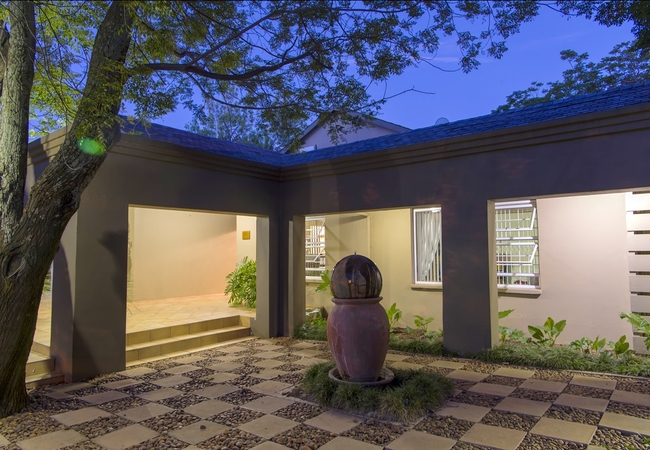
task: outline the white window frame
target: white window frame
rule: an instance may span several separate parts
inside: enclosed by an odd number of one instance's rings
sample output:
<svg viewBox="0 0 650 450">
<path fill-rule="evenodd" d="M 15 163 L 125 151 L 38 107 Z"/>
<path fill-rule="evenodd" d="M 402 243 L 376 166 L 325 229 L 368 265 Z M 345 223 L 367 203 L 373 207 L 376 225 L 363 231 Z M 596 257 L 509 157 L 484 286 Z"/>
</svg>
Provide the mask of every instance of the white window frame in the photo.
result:
<svg viewBox="0 0 650 450">
<path fill-rule="evenodd" d="M 495 223 L 497 270 L 497 288 L 504 289 L 539 290 L 541 285 L 539 254 L 539 237 L 536 200 L 520 200 L 519 201 L 501 202 L 495 202 Z M 513 222 L 518 226 L 512 228 Z M 507 222 L 509 226 L 502 226 Z M 511 260 L 514 256 L 515 260 Z"/>
<path fill-rule="evenodd" d="M 322 282 L 321 274 L 325 272 L 326 268 L 325 216 L 311 216 L 305 218 L 305 281 L 318 282 Z M 315 224 L 309 225 L 310 222 Z"/>
<path fill-rule="evenodd" d="M 429 274 L 433 279 L 432 281 L 419 280 L 418 267 L 418 239 L 416 214 L 419 212 L 425 212 L 430 211 L 441 215 L 441 207 L 430 207 L 428 208 L 416 208 L 412 209 L 411 217 L 412 225 L 412 286 L 419 287 L 442 288 L 442 238 L 440 229 L 440 237 Z"/>
</svg>

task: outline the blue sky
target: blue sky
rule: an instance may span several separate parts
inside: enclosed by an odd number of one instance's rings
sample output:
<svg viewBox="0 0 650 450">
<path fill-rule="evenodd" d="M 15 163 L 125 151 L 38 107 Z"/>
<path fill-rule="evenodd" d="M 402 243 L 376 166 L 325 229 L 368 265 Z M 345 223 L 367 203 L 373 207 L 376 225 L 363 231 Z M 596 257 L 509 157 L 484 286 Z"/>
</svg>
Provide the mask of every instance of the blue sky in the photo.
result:
<svg viewBox="0 0 650 450">
<path fill-rule="evenodd" d="M 481 66 L 469 74 L 459 72 L 444 72 L 424 64 L 410 68 L 400 76 L 393 77 L 386 86 L 380 85 L 375 88 L 378 96 L 385 91 L 389 95 L 414 87 L 420 91 L 433 92 L 433 95 L 408 93 L 388 101 L 384 106 L 379 118 L 413 129 L 433 125 L 441 116 L 453 121 L 487 114 L 506 101 L 506 96 L 516 90 L 524 89 L 534 81 L 545 82 L 559 80 L 563 71 L 569 68 L 568 63 L 560 60 L 560 50 L 573 49 L 579 53 L 588 52 L 592 61 L 597 61 L 607 54 L 616 44 L 633 38 L 629 25 L 608 28 L 583 18 L 566 18 L 546 8 L 541 8 L 539 16 L 531 22 L 521 25 L 521 32 L 507 41 L 508 50 L 502 59 L 496 60 L 485 57 L 481 58 Z M 433 63 L 445 69 L 455 69 L 460 54 L 453 38 L 442 41 Z M 186 111 L 178 110 L 154 122 L 182 129 L 191 118 Z"/>
</svg>

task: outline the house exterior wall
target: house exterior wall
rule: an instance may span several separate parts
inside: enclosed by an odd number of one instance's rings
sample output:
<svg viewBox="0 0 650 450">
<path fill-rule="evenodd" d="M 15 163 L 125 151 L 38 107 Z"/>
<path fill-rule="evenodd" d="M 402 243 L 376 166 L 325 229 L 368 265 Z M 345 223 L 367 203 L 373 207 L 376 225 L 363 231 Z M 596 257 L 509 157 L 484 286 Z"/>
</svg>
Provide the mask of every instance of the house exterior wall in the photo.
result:
<svg viewBox="0 0 650 450">
<path fill-rule="evenodd" d="M 396 133 L 395 131 L 379 126 L 368 126 L 355 131 L 350 131 L 345 133 L 345 142 L 353 142 Z M 303 139 L 304 147 L 312 147 L 315 145 L 319 148 L 324 148 L 334 146 L 329 136 L 326 128 L 318 126 Z"/>
<path fill-rule="evenodd" d="M 133 213 L 129 227 L 133 229 L 133 239 L 130 249 L 130 280 L 133 284 L 133 301 L 172 298 L 212 294 L 222 294 L 225 288 L 227 275 L 235 269 L 237 248 L 236 229 L 237 216 L 233 215 L 218 214 L 193 211 L 132 207 Z"/>
</svg>

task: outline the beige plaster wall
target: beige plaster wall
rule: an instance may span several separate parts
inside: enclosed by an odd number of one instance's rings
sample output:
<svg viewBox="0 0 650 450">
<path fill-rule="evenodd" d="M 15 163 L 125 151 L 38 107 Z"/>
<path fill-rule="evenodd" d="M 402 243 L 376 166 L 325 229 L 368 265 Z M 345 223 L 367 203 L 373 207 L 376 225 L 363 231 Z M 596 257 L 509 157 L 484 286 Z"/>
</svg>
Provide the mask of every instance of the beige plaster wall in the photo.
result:
<svg viewBox="0 0 650 450">
<path fill-rule="evenodd" d="M 193 211 L 131 207 L 130 218 L 130 276 L 133 301 L 223 293 L 226 275 L 234 269 L 237 255 L 236 236 L 236 216 Z"/>
<path fill-rule="evenodd" d="M 244 216 L 238 215 L 236 218 L 236 262 L 242 261 L 244 257 L 249 257 L 247 258 L 256 261 L 257 231 L 257 218 L 253 216 Z M 242 234 L 245 231 L 250 232 L 250 239 L 246 240 L 243 239 Z"/>
<path fill-rule="evenodd" d="M 349 131 L 345 136 L 345 143 L 353 142 L 363 140 L 396 133 L 394 131 L 378 126 L 373 126 L 371 127 L 365 127 L 355 131 Z M 318 126 L 304 139 L 304 147 L 311 147 L 315 145 L 319 148 L 326 148 L 334 145 L 331 140 L 325 128 Z"/>
<path fill-rule="evenodd" d="M 625 333 L 629 342 L 632 337 L 630 325 L 618 317 L 621 311 L 630 311 L 627 248 L 627 234 L 625 212 L 625 193 L 542 199 L 537 199 L 539 236 L 541 296 L 521 296 L 499 295 L 499 310 L 515 309 L 510 316 L 500 321 L 500 325 L 527 330 L 528 325 L 541 325 L 549 315 L 555 320 L 567 319 L 567 326 L 557 343 L 568 343 L 583 336 L 595 339 L 597 335 L 614 341 Z"/>
</svg>

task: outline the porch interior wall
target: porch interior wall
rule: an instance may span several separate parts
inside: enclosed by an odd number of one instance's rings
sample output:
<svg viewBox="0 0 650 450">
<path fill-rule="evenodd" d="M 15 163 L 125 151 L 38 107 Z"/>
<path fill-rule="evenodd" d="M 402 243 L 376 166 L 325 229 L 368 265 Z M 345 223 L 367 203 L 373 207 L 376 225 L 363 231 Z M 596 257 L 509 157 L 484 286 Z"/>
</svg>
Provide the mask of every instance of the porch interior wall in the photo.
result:
<svg viewBox="0 0 650 450">
<path fill-rule="evenodd" d="M 238 215 L 236 218 L 236 262 L 241 262 L 246 257 L 250 260 L 256 261 L 257 231 L 256 229 L 257 225 L 257 218 L 253 216 L 244 216 Z M 243 232 L 249 231 L 249 239 L 243 239 Z"/>
<path fill-rule="evenodd" d="M 616 341 L 623 334 L 631 343 L 632 333 L 630 325 L 618 317 L 621 311 L 630 312 L 628 275 L 627 236 L 624 193 L 618 193 L 541 199 L 537 199 L 539 236 L 541 293 L 540 297 L 499 295 L 499 310 L 515 309 L 510 316 L 500 321 L 501 325 L 527 331 L 527 325 L 542 325 L 548 316 L 556 320 L 567 319 L 567 327 L 557 342 L 564 344 L 583 337 L 594 339 L 598 336 Z"/>
</svg>

